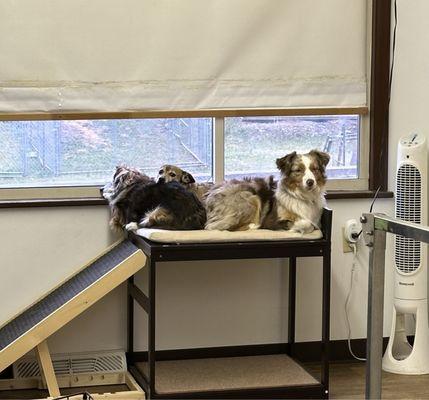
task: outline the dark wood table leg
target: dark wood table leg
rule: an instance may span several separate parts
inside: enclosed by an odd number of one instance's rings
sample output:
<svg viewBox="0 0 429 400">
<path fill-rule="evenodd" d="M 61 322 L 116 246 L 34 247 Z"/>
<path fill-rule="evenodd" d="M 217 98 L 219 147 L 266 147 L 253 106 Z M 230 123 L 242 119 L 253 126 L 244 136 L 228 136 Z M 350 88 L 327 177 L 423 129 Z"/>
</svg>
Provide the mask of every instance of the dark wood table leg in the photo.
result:
<svg viewBox="0 0 429 400">
<path fill-rule="evenodd" d="M 295 342 L 295 327 L 296 305 L 296 257 L 289 257 L 289 291 L 288 310 L 288 341 L 289 355 L 293 356 L 294 351 L 293 350 Z"/>
<path fill-rule="evenodd" d="M 324 250 L 323 255 L 323 281 L 322 298 L 323 296 L 322 305 L 322 355 L 321 382 L 325 388 L 325 398 L 329 398 L 329 356 L 330 334 L 330 292 L 331 270 L 331 250 L 329 248 Z"/>
<path fill-rule="evenodd" d="M 152 398 L 153 394 L 155 394 L 155 370 L 156 333 L 156 262 L 151 257 L 148 261 L 149 273 L 149 288 L 148 292 L 149 302 L 148 325 L 148 369 L 149 387 L 149 391 L 148 398 Z"/>
</svg>

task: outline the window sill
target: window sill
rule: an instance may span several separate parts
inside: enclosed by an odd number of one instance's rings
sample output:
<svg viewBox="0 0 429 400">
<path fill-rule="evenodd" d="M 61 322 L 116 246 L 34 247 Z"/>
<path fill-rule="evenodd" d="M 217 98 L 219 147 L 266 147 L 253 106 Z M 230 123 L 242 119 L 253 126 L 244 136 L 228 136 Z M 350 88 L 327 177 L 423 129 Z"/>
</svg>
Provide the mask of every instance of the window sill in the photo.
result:
<svg viewBox="0 0 429 400">
<path fill-rule="evenodd" d="M 328 190 L 326 197 L 328 200 L 333 199 L 354 199 L 369 198 L 373 198 L 375 194 L 375 191 L 369 190 Z M 394 198 L 394 193 L 390 191 L 379 191 L 377 198 Z"/>
<path fill-rule="evenodd" d="M 79 198 L 71 199 L 73 198 L 55 199 L 36 199 L 14 200 L 4 200 L 0 201 L 0 208 L 14 208 L 37 207 L 59 207 L 82 206 L 96 206 L 107 205 L 107 201 L 100 197 L 92 197 L 88 198 Z M 335 199 L 350 199 L 373 198 L 375 191 L 365 190 L 329 190 L 326 197 L 328 200 Z M 386 191 L 388 192 L 381 192 L 378 194 L 378 198 L 393 198 L 393 192 Z"/>
<path fill-rule="evenodd" d="M 91 197 L 92 198 L 79 198 L 49 199 L 36 199 L 14 200 L 0 200 L 0 208 L 13 208 L 36 207 L 59 207 L 82 206 L 91 206 L 108 205 L 107 201 L 103 198 L 99 197 L 95 198 Z"/>
</svg>

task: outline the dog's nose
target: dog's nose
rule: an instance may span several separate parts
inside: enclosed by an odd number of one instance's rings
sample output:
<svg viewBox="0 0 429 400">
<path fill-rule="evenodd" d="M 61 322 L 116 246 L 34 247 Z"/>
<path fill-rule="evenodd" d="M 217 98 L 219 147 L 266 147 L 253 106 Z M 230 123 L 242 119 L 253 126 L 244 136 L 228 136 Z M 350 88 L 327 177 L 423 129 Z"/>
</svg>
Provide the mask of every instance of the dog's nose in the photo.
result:
<svg viewBox="0 0 429 400">
<path fill-rule="evenodd" d="M 165 178 L 163 177 L 159 177 L 158 179 L 158 183 L 165 183 Z"/>
<path fill-rule="evenodd" d="M 312 187 L 314 184 L 314 180 L 312 179 L 307 179 L 306 184 L 308 187 Z"/>
</svg>

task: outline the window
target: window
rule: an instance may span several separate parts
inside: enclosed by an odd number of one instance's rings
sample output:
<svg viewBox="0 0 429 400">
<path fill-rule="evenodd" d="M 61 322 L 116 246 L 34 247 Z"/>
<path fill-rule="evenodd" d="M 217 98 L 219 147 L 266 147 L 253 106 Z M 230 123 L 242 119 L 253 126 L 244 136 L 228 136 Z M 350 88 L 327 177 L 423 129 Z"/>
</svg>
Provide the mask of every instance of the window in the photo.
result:
<svg viewBox="0 0 429 400">
<path fill-rule="evenodd" d="M 163 119 L 129 119 L 45 121 L 0 122 L 0 187 L 33 187 L 83 185 L 102 185 L 110 179 L 115 166 L 122 163 L 138 167 L 149 175 L 155 175 L 163 163 L 175 164 L 191 171 L 198 179 L 210 180 L 212 175 L 212 118 L 165 118 Z"/>
<path fill-rule="evenodd" d="M 273 174 L 278 175 L 278 171 L 274 163 L 275 159 L 293 151 L 305 153 L 314 148 L 330 153 L 331 159 L 327 169 L 329 179 L 358 179 L 360 117 L 356 115 L 347 115 L 341 116 L 327 115 L 319 116 L 257 117 L 225 118 L 225 178 L 239 178 L 245 176 L 256 176 Z"/>
<path fill-rule="evenodd" d="M 33 188 L 98 187 L 106 183 L 111 177 L 116 165 L 125 164 L 137 167 L 149 175 L 155 176 L 160 166 L 165 163 L 177 165 L 191 172 L 198 181 L 209 181 L 252 176 L 279 175 L 274 160 L 292 151 L 305 152 L 315 148 L 328 152 L 332 156 L 328 171 L 331 186 L 338 182 L 351 188 L 356 188 L 356 182 L 364 181 L 360 163 L 361 145 L 364 136 L 360 128 L 363 117 L 355 114 L 350 115 L 262 116 L 224 117 L 208 118 L 160 118 L 10 121 L 0 121 L 0 189 L 8 189 L 2 198 L 20 198 L 15 194 L 11 197 L 11 189 Z M 40 188 L 37 194 L 29 197 L 50 197 L 52 192 Z M 94 190 L 85 196 L 81 190 L 76 197 L 92 197 L 98 193 Z M 213 144 L 217 141 L 221 148 L 215 151 Z M 70 197 L 69 191 L 63 197 Z"/>
</svg>

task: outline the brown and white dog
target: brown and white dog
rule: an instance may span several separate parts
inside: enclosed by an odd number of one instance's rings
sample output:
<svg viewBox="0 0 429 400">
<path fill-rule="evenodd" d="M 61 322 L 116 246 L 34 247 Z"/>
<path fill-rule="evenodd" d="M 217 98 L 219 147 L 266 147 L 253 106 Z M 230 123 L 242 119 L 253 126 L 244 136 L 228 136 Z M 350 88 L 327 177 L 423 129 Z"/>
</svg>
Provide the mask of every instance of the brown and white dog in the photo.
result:
<svg viewBox="0 0 429 400">
<path fill-rule="evenodd" d="M 157 178 L 158 182 L 168 182 L 175 181 L 180 183 L 185 186 L 195 183 L 195 179 L 191 174 L 177 166 L 173 165 L 165 164 L 160 169 L 158 173 L 158 177 Z"/>
<path fill-rule="evenodd" d="M 213 185 L 212 183 L 202 183 L 196 182 L 193 176 L 188 172 L 184 170 L 177 166 L 173 165 L 165 164 L 160 169 L 158 173 L 157 182 L 170 182 L 175 181 L 180 183 L 187 189 L 191 191 L 196 194 L 201 201 L 206 194 Z"/>
<path fill-rule="evenodd" d="M 316 229 L 320 228 L 320 219 L 322 214 L 323 208 L 326 204 L 325 197 L 325 185 L 327 180 L 326 171 L 326 167 L 331 157 L 326 153 L 316 150 L 312 150 L 306 154 L 298 154 L 294 152 L 276 160 L 277 167 L 281 172 L 281 176 L 275 194 L 275 211 L 268 219 L 264 227 L 275 229 L 288 229 L 302 233 L 309 233 Z"/>
</svg>

